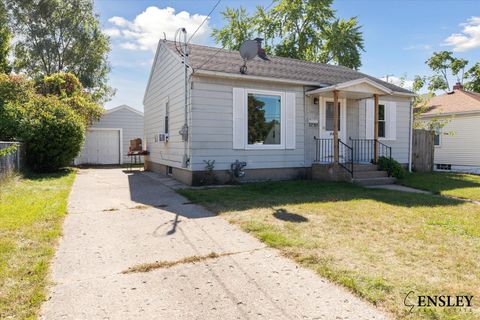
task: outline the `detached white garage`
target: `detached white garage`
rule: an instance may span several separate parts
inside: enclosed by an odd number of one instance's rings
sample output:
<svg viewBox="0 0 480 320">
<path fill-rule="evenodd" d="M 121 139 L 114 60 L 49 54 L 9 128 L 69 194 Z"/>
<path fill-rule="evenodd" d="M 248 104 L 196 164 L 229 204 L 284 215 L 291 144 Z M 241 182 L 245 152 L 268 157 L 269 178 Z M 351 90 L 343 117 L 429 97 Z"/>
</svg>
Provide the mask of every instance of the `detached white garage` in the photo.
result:
<svg viewBox="0 0 480 320">
<path fill-rule="evenodd" d="M 137 138 L 144 140 L 144 118 L 143 113 L 133 108 L 126 105 L 123 105 L 106 111 L 99 121 L 88 128 L 85 137 L 85 142 L 79 156 L 75 160 L 75 164 L 104 165 L 110 165 L 121 164 L 130 160 L 127 156 L 130 140 Z"/>
</svg>

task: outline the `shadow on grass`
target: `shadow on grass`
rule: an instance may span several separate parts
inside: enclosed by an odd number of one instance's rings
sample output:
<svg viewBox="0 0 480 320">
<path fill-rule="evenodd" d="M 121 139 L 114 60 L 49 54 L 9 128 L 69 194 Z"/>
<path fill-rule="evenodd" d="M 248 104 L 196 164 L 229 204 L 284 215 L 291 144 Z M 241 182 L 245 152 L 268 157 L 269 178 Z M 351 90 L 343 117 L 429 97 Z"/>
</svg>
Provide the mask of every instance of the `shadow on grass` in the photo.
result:
<svg viewBox="0 0 480 320">
<path fill-rule="evenodd" d="M 66 176 L 70 174 L 70 173 L 76 169 L 73 168 L 62 168 L 57 171 L 53 172 L 52 172 L 39 173 L 28 170 L 26 170 L 20 175 L 25 179 L 37 181 L 41 181 L 45 180 L 61 178 Z"/>
<path fill-rule="evenodd" d="M 205 205 L 218 213 L 225 209 L 247 210 L 253 208 L 265 208 L 296 204 L 322 202 L 339 202 L 359 200 L 373 200 L 401 207 L 421 207 L 425 206 L 432 207 L 452 206 L 464 204 L 463 201 L 424 194 L 408 193 L 389 190 L 364 188 L 353 184 L 340 182 L 326 182 L 307 180 L 298 180 L 296 181 L 266 182 L 247 184 L 235 187 L 200 190 L 183 189 L 177 191 L 187 197 L 193 202 Z"/>
<path fill-rule="evenodd" d="M 281 208 L 274 211 L 273 216 L 278 219 L 283 221 L 299 223 L 306 222 L 308 221 L 308 218 L 298 214 L 288 212 L 285 208 Z"/>
</svg>

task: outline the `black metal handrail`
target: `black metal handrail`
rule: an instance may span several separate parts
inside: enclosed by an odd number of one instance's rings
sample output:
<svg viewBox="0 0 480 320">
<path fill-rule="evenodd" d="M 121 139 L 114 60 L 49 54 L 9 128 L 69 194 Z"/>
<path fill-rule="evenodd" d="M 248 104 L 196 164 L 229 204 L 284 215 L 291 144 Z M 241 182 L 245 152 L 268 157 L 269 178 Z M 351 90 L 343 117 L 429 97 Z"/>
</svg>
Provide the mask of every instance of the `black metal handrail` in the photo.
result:
<svg viewBox="0 0 480 320">
<path fill-rule="evenodd" d="M 378 153 L 379 157 L 382 156 L 387 157 L 390 159 L 392 159 L 392 148 L 389 146 L 377 140 L 376 141 L 378 145 Z"/>
<path fill-rule="evenodd" d="M 374 163 L 374 159 L 375 143 L 377 147 L 378 156 L 380 157 L 382 156 L 390 158 L 392 157 L 392 151 L 391 147 L 381 142 L 377 139 L 355 139 L 349 138 L 351 145 L 354 150 L 353 155 L 353 161 L 356 163 Z"/>
<path fill-rule="evenodd" d="M 339 139 L 339 154 L 342 155 L 339 159 L 339 165 L 349 172 L 353 178 L 354 163 L 353 160 L 353 147 L 349 146 Z"/>
<path fill-rule="evenodd" d="M 315 154 L 314 163 L 334 163 L 334 143 L 332 138 L 328 139 L 314 137 L 315 145 Z M 353 176 L 353 148 L 345 143 L 339 139 L 339 165 L 347 171 Z"/>
</svg>

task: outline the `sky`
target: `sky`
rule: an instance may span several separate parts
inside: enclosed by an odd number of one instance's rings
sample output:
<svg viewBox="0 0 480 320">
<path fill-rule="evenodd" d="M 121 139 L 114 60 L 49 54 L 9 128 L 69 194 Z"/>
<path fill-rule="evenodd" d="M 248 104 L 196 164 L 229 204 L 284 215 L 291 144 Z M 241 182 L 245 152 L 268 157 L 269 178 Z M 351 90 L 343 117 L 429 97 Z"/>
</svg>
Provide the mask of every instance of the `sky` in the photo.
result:
<svg viewBox="0 0 480 320">
<path fill-rule="evenodd" d="M 402 77 L 406 77 L 406 86 L 410 85 L 415 75 L 430 75 L 424 62 L 436 51 L 445 50 L 454 51 L 456 56 L 469 60 L 471 64 L 480 60 L 480 6 L 477 0 L 358 0 L 336 0 L 333 5 L 337 17 L 345 19 L 356 16 L 362 28 L 365 44 L 360 71 L 379 78 L 388 76 L 391 83 L 397 81 Z M 165 36 L 170 40 L 178 28 L 185 27 L 190 36 L 199 27 L 218 0 L 179 0 L 175 1 L 157 0 L 95 0 L 95 8 L 100 17 L 102 29 L 110 36 L 112 47 L 109 57 L 111 66 L 110 83 L 116 90 L 116 95 L 104 106 L 109 109 L 125 103 L 143 112 L 142 101 L 158 40 Z M 224 23 L 221 12 L 228 6 L 236 8 L 243 6 L 252 13 L 257 5 L 269 6 L 272 1 L 230 0 L 223 0 L 199 29 L 191 42 L 195 43 L 216 46 L 210 35 L 212 28 L 220 28 Z"/>
</svg>

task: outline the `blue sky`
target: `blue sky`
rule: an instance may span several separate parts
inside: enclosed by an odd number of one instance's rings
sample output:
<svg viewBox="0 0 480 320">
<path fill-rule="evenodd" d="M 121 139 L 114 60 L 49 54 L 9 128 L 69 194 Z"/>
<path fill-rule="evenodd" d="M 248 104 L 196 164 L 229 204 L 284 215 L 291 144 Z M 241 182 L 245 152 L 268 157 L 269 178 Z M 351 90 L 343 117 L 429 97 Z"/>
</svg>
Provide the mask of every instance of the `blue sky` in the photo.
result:
<svg viewBox="0 0 480 320">
<path fill-rule="evenodd" d="M 424 62 L 436 50 L 454 50 L 457 56 L 465 58 L 472 62 L 480 61 L 480 8 L 478 1 L 416 0 L 391 1 L 387 0 L 336 0 L 333 5 L 338 17 L 345 18 L 357 16 L 364 33 L 365 51 L 362 55 L 362 64 L 361 71 L 376 77 L 390 76 L 390 80 L 403 76 L 412 79 L 416 74 L 429 75 Z M 100 15 L 102 27 L 111 37 L 112 43 L 110 84 L 118 90 L 115 97 L 105 105 L 107 109 L 124 103 L 143 111 L 142 100 L 154 54 L 155 43 L 166 33 L 167 38 L 171 38 L 178 27 L 186 27 L 190 35 L 197 28 L 213 7 L 217 0 L 154 1 L 146 0 L 95 0 L 96 12 Z M 221 12 L 226 6 L 235 7 L 244 6 L 249 10 L 254 11 L 256 5 L 268 6 L 272 1 L 233 1 L 223 0 L 194 38 L 193 42 L 210 45 L 216 45 L 209 36 L 212 27 L 221 27 L 223 23 Z"/>
</svg>

